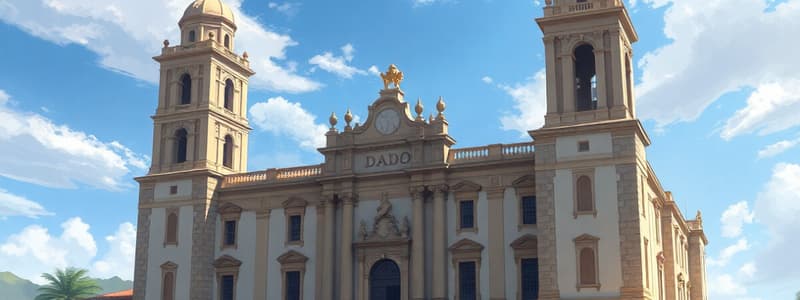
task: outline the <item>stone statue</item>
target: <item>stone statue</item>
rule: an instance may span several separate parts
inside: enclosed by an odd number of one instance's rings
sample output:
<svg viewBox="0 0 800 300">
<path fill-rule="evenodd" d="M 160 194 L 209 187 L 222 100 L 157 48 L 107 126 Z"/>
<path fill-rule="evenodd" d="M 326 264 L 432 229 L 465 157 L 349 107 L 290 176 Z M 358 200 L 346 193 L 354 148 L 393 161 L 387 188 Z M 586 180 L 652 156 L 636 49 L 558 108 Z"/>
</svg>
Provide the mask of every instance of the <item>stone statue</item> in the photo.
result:
<svg viewBox="0 0 800 300">
<path fill-rule="evenodd" d="M 366 240 L 368 236 L 367 225 L 365 221 L 363 219 L 360 224 L 359 236 L 361 237 L 361 240 Z"/>
<path fill-rule="evenodd" d="M 407 216 L 405 217 L 403 217 L 399 230 L 399 232 L 402 238 L 408 238 L 409 226 L 409 222 Z"/>
<path fill-rule="evenodd" d="M 381 73 L 380 75 L 383 81 L 384 85 L 384 89 L 389 89 L 389 85 L 390 83 L 394 84 L 395 88 L 400 88 L 400 84 L 403 79 L 403 73 L 393 64 L 391 64 L 386 72 L 387 73 Z"/>
<path fill-rule="evenodd" d="M 392 206 L 391 202 L 388 199 L 388 193 L 384 192 L 382 196 L 381 202 L 379 207 L 377 209 L 377 213 L 375 217 L 376 221 L 388 215 L 390 210 L 391 210 Z"/>
</svg>

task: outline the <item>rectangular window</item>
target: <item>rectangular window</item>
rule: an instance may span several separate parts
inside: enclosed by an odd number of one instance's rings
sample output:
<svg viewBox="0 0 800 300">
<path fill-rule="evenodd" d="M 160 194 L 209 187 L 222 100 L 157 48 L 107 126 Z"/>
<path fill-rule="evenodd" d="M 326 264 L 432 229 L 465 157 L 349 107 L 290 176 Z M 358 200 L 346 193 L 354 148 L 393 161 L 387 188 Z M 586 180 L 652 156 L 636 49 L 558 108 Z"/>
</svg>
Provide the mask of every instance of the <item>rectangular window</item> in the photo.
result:
<svg viewBox="0 0 800 300">
<path fill-rule="evenodd" d="M 472 200 L 460 201 L 461 223 L 461 229 L 468 228 L 474 228 L 474 203 Z"/>
<path fill-rule="evenodd" d="M 458 264 L 459 280 L 458 289 L 459 287 L 459 300 L 476 300 L 477 298 L 476 264 L 473 260 L 469 262 L 461 262 Z"/>
<path fill-rule="evenodd" d="M 522 259 L 520 264 L 521 270 L 521 299 L 524 300 L 536 300 L 538 297 L 539 284 L 538 269 L 538 259 L 533 258 L 531 259 Z"/>
<path fill-rule="evenodd" d="M 286 300 L 300 300 L 300 288 L 301 290 L 300 281 L 300 271 L 291 271 L 285 273 L 286 278 L 285 285 L 286 283 L 285 290 L 285 294 Z"/>
<path fill-rule="evenodd" d="M 225 275 L 221 277 L 220 288 L 220 300 L 234 300 L 234 275 Z"/>
<path fill-rule="evenodd" d="M 536 224 L 536 196 L 528 196 L 522 198 L 522 212 L 523 224 Z"/>
<path fill-rule="evenodd" d="M 301 239 L 302 229 L 301 225 L 302 219 L 300 215 L 292 215 L 294 216 L 290 216 L 290 241 L 300 241 Z"/>
<path fill-rule="evenodd" d="M 234 220 L 228 220 L 230 221 L 225 221 L 224 231 L 224 245 L 229 246 L 235 245 L 236 241 L 236 221 Z"/>
<path fill-rule="evenodd" d="M 578 152 L 589 152 L 590 150 L 590 145 L 588 141 L 581 141 L 579 142 L 578 143 Z"/>
</svg>

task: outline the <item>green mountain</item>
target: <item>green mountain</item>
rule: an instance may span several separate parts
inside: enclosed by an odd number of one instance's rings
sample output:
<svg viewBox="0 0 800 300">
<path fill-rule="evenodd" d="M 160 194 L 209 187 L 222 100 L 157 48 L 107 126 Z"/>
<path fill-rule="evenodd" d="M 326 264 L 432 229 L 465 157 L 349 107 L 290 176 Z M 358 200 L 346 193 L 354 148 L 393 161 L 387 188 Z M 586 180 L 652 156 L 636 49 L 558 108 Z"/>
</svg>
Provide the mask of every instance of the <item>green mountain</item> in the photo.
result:
<svg viewBox="0 0 800 300">
<path fill-rule="evenodd" d="M 20 278 L 11 272 L 0 272 L 0 295 L 3 300 L 33 300 L 37 294 L 37 289 L 40 287 L 28 280 Z M 132 281 L 127 281 L 115 276 L 107 279 L 95 279 L 102 290 L 101 294 L 124 290 L 132 288 Z"/>
</svg>

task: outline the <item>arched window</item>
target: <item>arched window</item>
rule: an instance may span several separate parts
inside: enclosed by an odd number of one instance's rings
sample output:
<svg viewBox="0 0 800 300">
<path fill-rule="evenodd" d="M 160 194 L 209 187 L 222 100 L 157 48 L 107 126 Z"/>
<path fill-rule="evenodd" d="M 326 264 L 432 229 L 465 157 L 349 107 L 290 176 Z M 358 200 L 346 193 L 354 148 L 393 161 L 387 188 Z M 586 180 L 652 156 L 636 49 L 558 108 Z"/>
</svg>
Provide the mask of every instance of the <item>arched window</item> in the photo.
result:
<svg viewBox="0 0 800 300">
<path fill-rule="evenodd" d="M 162 300 L 173 300 L 174 298 L 174 273 L 172 272 L 165 272 L 164 274 L 162 290 Z"/>
<path fill-rule="evenodd" d="M 234 85 L 231 79 L 227 79 L 225 82 L 224 99 L 224 107 L 232 112 L 233 110 Z"/>
<path fill-rule="evenodd" d="M 188 34 L 188 41 L 191 42 L 195 42 L 196 40 L 196 34 L 194 30 L 190 30 Z"/>
<path fill-rule="evenodd" d="M 231 168 L 233 163 L 232 160 L 233 152 L 233 148 L 234 144 L 233 139 L 229 134 L 225 138 L 224 142 L 223 151 L 223 165 L 226 167 Z"/>
<path fill-rule="evenodd" d="M 576 192 L 577 208 L 577 212 L 590 212 L 594 211 L 594 207 L 592 191 L 592 182 L 589 176 L 583 175 L 578 178 L 576 182 Z"/>
<path fill-rule="evenodd" d="M 181 101 L 180 104 L 190 104 L 191 102 L 192 80 L 190 75 L 188 74 L 184 74 L 181 78 L 180 82 L 181 88 L 181 92 L 180 97 Z"/>
<path fill-rule="evenodd" d="M 184 129 L 178 129 L 175 134 L 175 141 L 176 145 L 175 150 L 175 163 L 182 163 L 187 161 L 187 144 L 188 140 L 187 135 L 187 131 Z"/>
<path fill-rule="evenodd" d="M 168 214 L 166 224 L 165 245 L 177 245 L 178 223 L 178 217 L 177 213 L 173 212 Z"/>
<path fill-rule="evenodd" d="M 593 285 L 597 284 L 597 276 L 596 269 L 595 254 L 594 249 L 589 247 L 585 247 L 580 250 L 579 260 L 580 280 L 580 285 Z"/>
<path fill-rule="evenodd" d="M 586 44 L 578 47 L 574 50 L 575 64 L 575 83 L 576 111 L 582 111 L 593 110 L 597 108 L 597 98 L 595 97 L 596 93 L 594 89 L 596 86 L 596 77 L 594 50 L 591 45 Z"/>
<path fill-rule="evenodd" d="M 224 47 L 228 49 L 230 49 L 230 37 L 227 33 L 224 37 Z"/>
</svg>

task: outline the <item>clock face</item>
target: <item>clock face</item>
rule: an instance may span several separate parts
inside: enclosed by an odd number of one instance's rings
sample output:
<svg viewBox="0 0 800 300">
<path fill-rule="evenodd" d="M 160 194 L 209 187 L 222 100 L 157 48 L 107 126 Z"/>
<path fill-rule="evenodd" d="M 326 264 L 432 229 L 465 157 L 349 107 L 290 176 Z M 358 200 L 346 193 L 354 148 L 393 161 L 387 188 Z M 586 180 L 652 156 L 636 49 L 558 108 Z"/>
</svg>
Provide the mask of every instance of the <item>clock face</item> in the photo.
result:
<svg viewBox="0 0 800 300">
<path fill-rule="evenodd" d="M 400 124 L 400 116 L 396 110 L 390 109 L 385 109 L 378 114 L 375 125 L 377 130 L 382 134 L 386 135 L 394 133 L 398 128 Z"/>
</svg>

